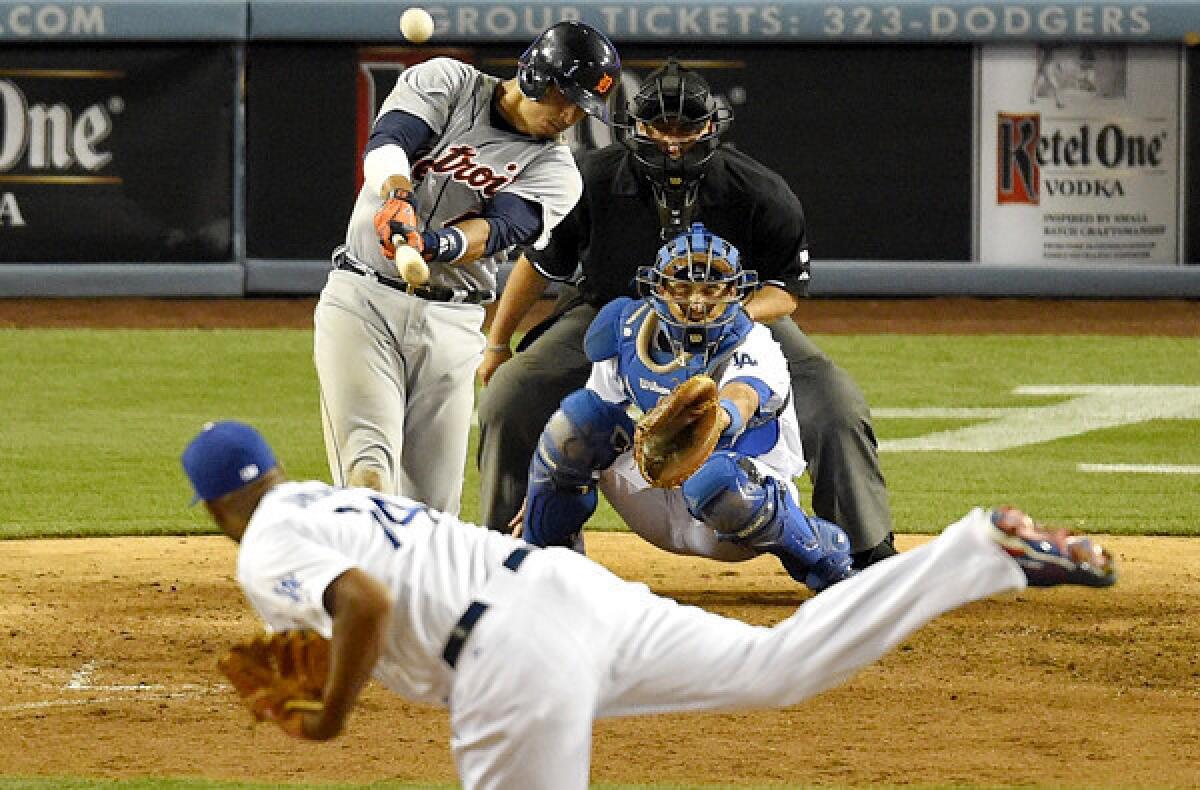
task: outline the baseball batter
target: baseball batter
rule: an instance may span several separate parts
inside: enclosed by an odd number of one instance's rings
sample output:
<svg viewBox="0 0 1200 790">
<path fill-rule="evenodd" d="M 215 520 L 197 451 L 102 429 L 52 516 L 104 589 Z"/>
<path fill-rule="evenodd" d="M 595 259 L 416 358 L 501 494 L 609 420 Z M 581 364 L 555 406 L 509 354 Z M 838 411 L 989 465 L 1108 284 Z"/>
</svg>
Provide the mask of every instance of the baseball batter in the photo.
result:
<svg viewBox="0 0 1200 790">
<path fill-rule="evenodd" d="M 364 182 L 349 222 L 345 244 L 334 250 L 332 270 L 315 311 L 314 357 L 319 380 L 325 441 L 334 482 L 408 494 L 447 512 L 457 512 L 461 497 L 475 370 L 484 352 L 483 305 L 495 299 L 497 264 L 514 244 L 545 246 L 550 233 L 581 195 L 581 179 L 561 133 L 589 113 L 605 117 L 609 93 L 619 77 L 619 59 L 610 42 L 593 27 L 566 21 L 544 31 L 521 57 L 516 77 L 503 81 L 450 58 L 437 58 L 406 69 L 383 104 L 369 137 L 363 164 Z M 426 272 L 397 268 L 397 247 L 415 249 L 428 264 Z"/>
<path fill-rule="evenodd" d="M 1071 583 L 1104 586 L 1116 581 L 1111 556 L 1086 539 L 1040 529 L 1019 510 L 972 511 L 927 545 L 882 562 L 814 598 L 773 628 L 753 626 L 656 596 L 641 584 L 625 582 L 585 557 L 562 548 L 537 549 L 499 532 L 474 527 L 412 500 L 361 489 L 337 489 L 320 482 L 288 483 L 267 443 L 253 428 L 233 421 L 207 425 L 186 448 L 181 461 L 194 489 L 224 533 L 240 544 L 236 577 L 253 607 L 271 629 L 312 628 L 331 640 L 330 668 L 319 709 L 303 713 L 299 736 L 323 741 L 339 734 L 369 677 L 408 699 L 449 707 L 452 730 L 451 748 L 464 789 L 582 790 L 588 786 L 592 723 L 596 718 L 668 712 L 791 706 L 850 678 L 939 613 L 995 593 L 1037 585 Z"/>
<path fill-rule="evenodd" d="M 584 347 L 594 366 L 587 385 L 566 398 L 546 426 L 530 465 L 521 536 L 535 545 L 579 546 L 579 532 L 597 505 L 596 485 L 632 530 L 666 551 L 738 562 L 768 551 L 777 555 L 792 577 L 818 591 L 851 575 L 850 543 L 844 532 L 831 522 L 803 513 L 793 479 L 805 471 L 799 428 L 792 408 L 790 375 L 782 352 L 766 326 L 752 322 L 742 307 L 758 283 L 755 274 L 741 269 L 738 250 L 698 222 L 660 248 L 653 267 L 643 267 L 637 276 L 645 294 L 643 301 L 620 297 L 602 308 L 588 330 Z M 635 434 L 627 406 L 648 413 L 684 381 L 705 374 L 718 383 L 724 429 L 715 451 L 678 487 L 652 487 L 635 463 L 628 438 Z"/>
</svg>

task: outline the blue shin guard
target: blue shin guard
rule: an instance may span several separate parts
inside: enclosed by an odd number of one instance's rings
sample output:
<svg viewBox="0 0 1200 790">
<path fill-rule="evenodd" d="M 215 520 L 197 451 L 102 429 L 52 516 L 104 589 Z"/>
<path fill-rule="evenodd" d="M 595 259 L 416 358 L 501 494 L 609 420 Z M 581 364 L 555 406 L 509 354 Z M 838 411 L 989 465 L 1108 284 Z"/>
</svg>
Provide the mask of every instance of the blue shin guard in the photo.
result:
<svg viewBox="0 0 1200 790">
<path fill-rule="evenodd" d="M 763 477 L 749 460 L 731 452 L 719 452 L 713 454 L 700 469 L 683 484 L 683 491 L 690 513 L 716 531 L 720 539 L 734 542 L 762 552 L 775 554 L 792 577 L 815 591 L 819 591 L 852 575 L 849 539 L 845 533 L 833 523 L 808 515 L 795 503 L 785 487 L 772 477 Z"/>
<path fill-rule="evenodd" d="M 522 537 L 528 542 L 540 546 L 575 546 L 580 531 L 597 507 L 596 479 L 599 471 L 607 468 L 630 444 L 634 426 L 624 410 L 599 398 L 595 393 L 584 388 L 567 397 L 544 429 L 530 464 Z"/>
<path fill-rule="evenodd" d="M 593 480 L 574 486 L 568 486 L 555 480 L 548 465 L 543 461 L 540 446 L 530 466 L 523 525 L 522 538 L 529 543 L 539 546 L 558 546 L 573 547 L 580 530 L 597 508 L 598 496 Z"/>
</svg>

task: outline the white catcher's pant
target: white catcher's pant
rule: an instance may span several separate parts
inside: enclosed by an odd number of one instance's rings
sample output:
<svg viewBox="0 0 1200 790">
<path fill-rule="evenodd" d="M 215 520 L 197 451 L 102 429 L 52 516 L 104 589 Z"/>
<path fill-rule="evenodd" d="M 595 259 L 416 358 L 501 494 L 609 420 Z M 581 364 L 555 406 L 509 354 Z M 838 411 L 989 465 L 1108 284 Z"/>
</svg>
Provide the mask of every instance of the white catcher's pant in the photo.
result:
<svg viewBox="0 0 1200 790">
<path fill-rule="evenodd" d="M 843 682 L 941 613 L 999 592 L 1023 588 L 1026 580 L 1018 565 L 989 538 L 989 514 L 975 509 L 930 543 L 877 564 L 806 602 L 792 616 L 772 627 L 753 626 L 653 595 L 644 585 L 624 582 L 603 568 L 563 548 L 534 551 L 516 573 L 498 572 L 480 597 L 491 604 L 470 635 L 459 659 L 450 701 L 453 752 L 464 789 L 584 790 L 588 785 L 592 723 L 595 718 L 669 712 L 787 707 Z"/>
<path fill-rule="evenodd" d="M 481 328 L 485 313 L 482 306 L 429 301 L 400 292 L 356 273 L 334 270 L 330 274 L 314 314 L 314 359 L 319 380 L 325 441 L 333 483 L 343 486 L 356 464 L 375 469 L 381 476 L 386 493 L 403 495 L 450 514 L 459 513 L 474 395 L 474 377 L 486 343 Z"/>
<path fill-rule="evenodd" d="M 609 468 L 601 473 L 598 487 L 613 508 L 632 531 L 659 548 L 677 554 L 700 556 L 727 562 L 740 562 L 757 556 L 761 553 L 732 541 L 719 541 L 713 528 L 694 518 L 689 511 L 681 488 L 652 488 L 639 471 L 633 453 L 629 451 L 619 456 Z M 774 469 L 751 456 L 751 461 L 763 476 L 770 476 L 787 489 L 795 502 L 801 501 L 794 481 L 778 474 Z"/>
</svg>

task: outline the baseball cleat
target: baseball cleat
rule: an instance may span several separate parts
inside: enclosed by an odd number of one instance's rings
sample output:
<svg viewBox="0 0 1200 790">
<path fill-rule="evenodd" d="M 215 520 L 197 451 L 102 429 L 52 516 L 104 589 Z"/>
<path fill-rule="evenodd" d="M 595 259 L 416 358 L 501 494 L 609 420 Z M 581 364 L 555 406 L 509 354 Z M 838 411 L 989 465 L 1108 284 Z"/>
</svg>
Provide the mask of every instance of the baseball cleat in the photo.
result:
<svg viewBox="0 0 1200 790">
<path fill-rule="evenodd" d="M 1025 574 L 1030 586 L 1045 587 L 1069 584 L 1097 587 L 1113 586 L 1117 579 L 1116 565 L 1111 553 L 1087 537 L 1073 534 L 1065 529 L 1047 529 L 1038 525 L 1032 518 L 1019 509 L 1011 507 L 1000 507 L 991 512 L 993 540 L 1016 560 Z"/>
</svg>

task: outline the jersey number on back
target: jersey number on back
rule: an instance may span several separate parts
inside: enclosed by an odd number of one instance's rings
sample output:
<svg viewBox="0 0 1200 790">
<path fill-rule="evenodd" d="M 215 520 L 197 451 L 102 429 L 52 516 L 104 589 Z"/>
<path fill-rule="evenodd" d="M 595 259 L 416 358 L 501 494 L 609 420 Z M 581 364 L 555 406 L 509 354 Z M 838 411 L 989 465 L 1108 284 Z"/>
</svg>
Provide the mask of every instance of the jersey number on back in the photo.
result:
<svg viewBox="0 0 1200 790">
<path fill-rule="evenodd" d="M 382 530 L 389 543 L 396 549 L 400 548 L 401 544 L 392 527 L 397 526 L 407 526 L 418 513 L 426 512 L 427 508 L 418 505 L 408 506 L 376 496 L 367 497 L 374 506 L 369 512 L 373 520 Z M 358 513 L 362 512 L 359 508 L 351 506 L 340 506 L 334 510 L 339 513 L 353 512 Z"/>
</svg>

